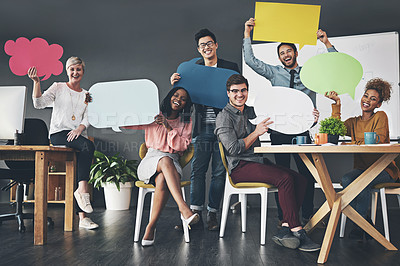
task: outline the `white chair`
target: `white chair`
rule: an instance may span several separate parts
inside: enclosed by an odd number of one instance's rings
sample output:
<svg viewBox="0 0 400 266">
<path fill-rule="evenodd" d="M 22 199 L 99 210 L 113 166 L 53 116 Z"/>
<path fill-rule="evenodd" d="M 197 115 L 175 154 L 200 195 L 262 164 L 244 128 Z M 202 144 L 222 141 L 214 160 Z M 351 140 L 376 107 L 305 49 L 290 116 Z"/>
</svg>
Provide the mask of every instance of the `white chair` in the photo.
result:
<svg viewBox="0 0 400 266">
<path fill-rule="evenodd" d="M 142 181 L 136 181 L 135 184 L 139 189 L 138 195 L 137 210 L 136 217 L 134 238 L 134 242 L 139 242 L 139 237 L 142 218 L 143 212 L 144 200 L 147 193 L 151 193 L 151 203 L 150 208 L 149 221 L 151 218 L 151 213 L 153 205 L 153 201 L 155 188 L 152 184 L 146 184 Z M 194 153 L 194 149 L 192 143 L 180 158 L 179 162 L 182 168 L 183 168 L 189 163 L 192 158 Z M 181 181 L 181 187 L 183 198 L 186 202 L 185 195 L 185 187 L 190 185 L 192 183 L 189 181 Z M 184 234 L 185 242 L 190 243 L 189 231 L 188 227 L 184 225 L 182 221 L 182 226 L 184 230 Z M 147 148 L 144 142 L 140 147 L 139 154 L 140 158 L 143 159 L 147 152 Z"/>
<path fill-rule="evenodd" d="M 385 238 L 390 241 L 389 229 L 388 216 L 386 198 L 386 194 L 392 194 L 397 195 L 399 206 L 400 206 L 400 183 L 382 183 L 374 186 L 372 190 L 371 213 L 371 219 L 374 225 L 375 224 L 376 218 L 376 213 L 378 197 L 379 192 L 381 199 L 381 205 L 382 213 L 384 228 Z M 344 237 L 345 230 L 346 216 L 342 213 L 341 222 L 340 233 L 339 237 Z"/>
<path fill-rule="evenodd" d="M 234 184 L 231 179 L 230 175 L 228 173 L 227 163 L 225 158 L 224 149 L 222 143 L 219 143 L 220 152 L 223 163 L 226 170 L 226 178 L 224 195 L 221 219 L 220 235 L 221 239 L 224 235 L 226 224 L 228 214 L 231 195 L 235 194 L 239 194 L 239 201 L 241 205 L 241 212 L 242 232 L 245 233 L 246 231 L 247 205 L 247 194 L 260 194 L 261 198 L 261 239 L 260 244 L 265 246 L 266 230 L 267 212 L 267 208 L 268 192 L 276 192 L 279 190 L 272 185 L 265 183 L 246 182 Z"/>
</svg>

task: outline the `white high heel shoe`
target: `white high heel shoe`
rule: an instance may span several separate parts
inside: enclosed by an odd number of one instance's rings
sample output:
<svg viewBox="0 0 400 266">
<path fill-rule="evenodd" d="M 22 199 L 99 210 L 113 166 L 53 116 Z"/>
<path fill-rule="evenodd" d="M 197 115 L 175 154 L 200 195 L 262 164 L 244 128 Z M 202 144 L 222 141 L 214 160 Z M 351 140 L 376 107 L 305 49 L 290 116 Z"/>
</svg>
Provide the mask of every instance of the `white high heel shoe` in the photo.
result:
<svg viewBox="0 0 400 266">
<path fill-rule="evenodd" d="M 154 243 L 156 235 L 156 228 L 154 231 L 154 235 L 152 240 L 148 240 L 142 239 L 141 243 L 143 247 L 151 246 L 155 244 Z"/>
<path fill-rule="evenodd" d="M 181 219 L 183 222 L 184 226 L 189 228 L 190 229 L 191 229 L 190 225 L 196 224 L 200 219 L 200 218 L 199 214 L 196 213 L 189 217 L 190 218 L 185 219 L 181 213 Z"/>
</svg>

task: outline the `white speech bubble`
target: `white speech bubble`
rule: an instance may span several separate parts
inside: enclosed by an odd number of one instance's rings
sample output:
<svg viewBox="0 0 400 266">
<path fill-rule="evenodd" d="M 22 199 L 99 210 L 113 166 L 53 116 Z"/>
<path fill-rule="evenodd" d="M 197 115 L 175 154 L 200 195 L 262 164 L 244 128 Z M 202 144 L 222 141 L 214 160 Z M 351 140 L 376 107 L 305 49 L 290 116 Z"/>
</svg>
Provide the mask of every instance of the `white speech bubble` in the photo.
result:
<svg viewBox="0 0 400 266">
<path fill-rule="evenodd" d="M 298 134 L 310 129 L 314 122 L 314 117 L 312 113 L 314 108 L 313 104 L 309 96 L 302 92 L 294 89 L 276 86 L 258 92 L 255 98 L 254 105 L 255 111 L 258 117 L 250 121 L 254 124 L 258 124 L 269 116 L 274 123 L 270 125 L 270 128 L 276 131 L 286 134 Z"/>
<path fill-rule="evenodd" d="M 140 125 L 150 124 L 154 121 L 154 117 L 159 113 L 159 106 L 158 89 L 155 83 L 146 79 L 140 79 L 138 80 L 133 80 L 106 82 L 97 83 L 92 86 L 89 91 L 93 100 L 88 106 L 88 113 L 89 123 L 96 128 L 107 128 L 111 127 L 114 131 L 119 132 L 121 126 Z"/>
</svg>

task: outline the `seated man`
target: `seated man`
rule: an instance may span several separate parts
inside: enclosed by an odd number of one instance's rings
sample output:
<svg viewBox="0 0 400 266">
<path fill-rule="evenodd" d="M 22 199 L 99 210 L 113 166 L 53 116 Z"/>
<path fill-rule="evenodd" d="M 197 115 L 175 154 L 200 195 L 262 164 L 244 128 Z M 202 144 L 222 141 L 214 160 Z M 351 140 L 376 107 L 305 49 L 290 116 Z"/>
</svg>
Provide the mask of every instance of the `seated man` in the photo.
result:
<svg viewBox="0 0 400 266">
<path fill-rule="evenodd" d="M 283 220 L 282 227 L 279 231 L 272 239 L 277 244 L 289 248 L 310 252 L 319 250 L 320 246 L 312 241 L 307 235 L 305 231 L 302 227 L 299 218 L 299 210 L 303 201 L 307 183 L 305 177 L 287 168 L 282 167 L 269 162 L 264 164 L 262 154 L 254 154 L 254 146 L 260 146 L 259 137 L 268 131 L 269 126 L 272 122 L 267 118 L 256 126 L 250 123 L 248 119 L 252 119 L 256 116 L 252 107 L 245 105 L 248 97 L 248 81 L 242 76 L 238 74 L 234 74 L 228 80 L 226 85 L 229 102 L 217 116 L 215 133 L 223 145 L 226 153 L 229 171 L 233 182 L 260 182 L 272 184 L 278 188 L 278 193 L 283 213 Z"/>
</svg>

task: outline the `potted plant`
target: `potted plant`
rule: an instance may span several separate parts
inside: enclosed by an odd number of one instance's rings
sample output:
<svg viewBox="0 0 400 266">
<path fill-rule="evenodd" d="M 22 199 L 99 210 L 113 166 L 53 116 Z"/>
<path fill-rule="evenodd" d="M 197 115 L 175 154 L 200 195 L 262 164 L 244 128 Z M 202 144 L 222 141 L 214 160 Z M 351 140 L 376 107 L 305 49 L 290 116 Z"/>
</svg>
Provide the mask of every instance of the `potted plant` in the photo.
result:
<svg viewBox="0 0 400 266">
<path fill-rule="evenodd" d="M 94 156 L 94 162 L 91 167 L 89 184 L 90 182 L 95 188 L 100 189 L 100 186 L 104 188 L 105 199 L 106 203 L 106 208 L 110 210 L 125 210 L 129 209 L 131 198 L 131 192 L 133 185 L 133 181 L 137 180 L 137 168 L 138 164 L 136 160 L 128 160 L 117 154 L 113 156 L 107 156 L 99 151 L 95 151 Z"/>
<path fill-rule="evenodd" d="M 346 126 L 343 124 L 345 123 L 338 118 L 330 117 L 321 121 L 320 124 L 319 132 L 328 134 L 328 141 L 329 143 L 338 144 L 339 135 L 340 136 L 345 136 L 345 135 L 347 131 Z"/>
</svg>

